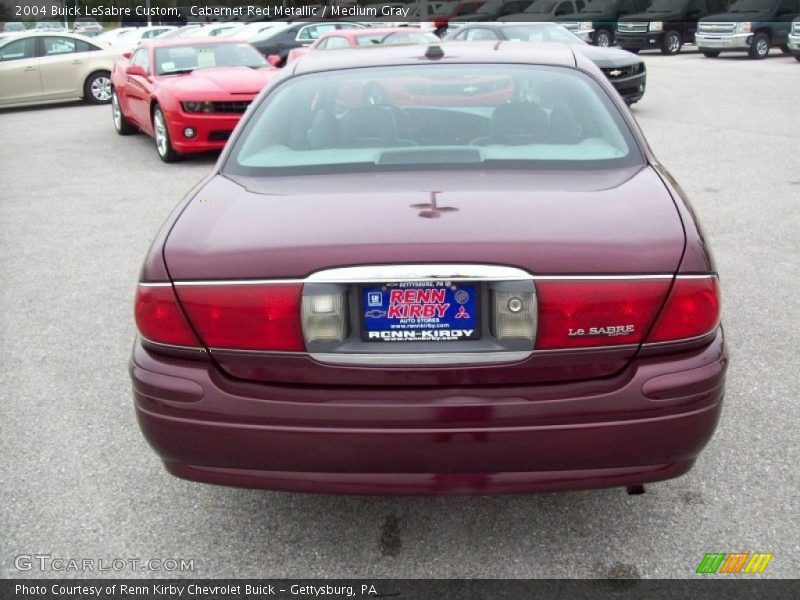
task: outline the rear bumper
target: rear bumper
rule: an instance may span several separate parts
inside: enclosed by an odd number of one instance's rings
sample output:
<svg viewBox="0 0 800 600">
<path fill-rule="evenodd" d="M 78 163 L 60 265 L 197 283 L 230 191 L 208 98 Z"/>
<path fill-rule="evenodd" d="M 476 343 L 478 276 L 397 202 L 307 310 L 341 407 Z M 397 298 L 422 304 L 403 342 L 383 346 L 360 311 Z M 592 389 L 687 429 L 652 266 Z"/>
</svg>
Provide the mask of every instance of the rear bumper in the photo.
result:
<svg viewBox="0 0 800 600">
<path fill-rule="evenodd" d="M 751 33 L 712 35 L 696 33 L 695 36 L 695 42 L 699 49 L 716 50 L 746 50 L 750 48 L 752 41 L 753 34 Z"/>
<path fill-rule="evenodd" d="M 506 388 L 426 388 L 421 390 L 369 388 L 349 390 L 260 385 L 229 381 L 207 362 L 155 356 L 136 343 L 131 368 L 137 417 L 145 437 L 174 475 L 195 481 L 258 488 L 311 492 L 389 494 L 544 492 L 639 484 L 676 477 L 688 471 L 716 428 L 722 404 L 727 357 L 721 329 L 713 343 L 704 349 L 675 356 L 637 359 L 611 382 L 562 385 L 517 386 Z"/>
</svg>

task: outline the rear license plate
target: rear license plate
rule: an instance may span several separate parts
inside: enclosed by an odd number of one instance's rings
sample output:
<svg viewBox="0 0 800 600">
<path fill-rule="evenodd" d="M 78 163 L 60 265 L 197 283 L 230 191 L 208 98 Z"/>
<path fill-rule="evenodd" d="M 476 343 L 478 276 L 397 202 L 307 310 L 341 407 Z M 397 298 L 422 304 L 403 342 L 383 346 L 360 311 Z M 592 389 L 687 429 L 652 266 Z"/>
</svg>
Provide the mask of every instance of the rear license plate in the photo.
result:
<svg viewBox="0 0 800 600">
<path fill-rule="evenodd" d="M 417 282 L 390 283 L 379 286 L 365 286 L 362 290 L 362 340 L 372 342 L 452 342 L 480 339 L 479 296 L 479 285 L 434 281 Z"/>
</svg>

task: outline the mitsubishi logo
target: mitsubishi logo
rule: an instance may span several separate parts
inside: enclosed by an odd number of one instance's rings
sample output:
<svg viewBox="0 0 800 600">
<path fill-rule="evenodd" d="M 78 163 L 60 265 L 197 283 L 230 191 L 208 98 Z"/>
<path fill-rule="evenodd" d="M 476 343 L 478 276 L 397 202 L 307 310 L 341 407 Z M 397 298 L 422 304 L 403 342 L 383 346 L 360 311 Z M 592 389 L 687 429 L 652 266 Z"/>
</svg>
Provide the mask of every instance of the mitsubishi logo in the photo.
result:
<svg viewBox="0 0 800 600">
<path fill-rule="evenodd" d="M 441 217 L 443 213 L 458 211 L 458 208 L 447 206 L 439 207 L 437 203 L 437 194 L 441 193 L 441 191 L 430 191 L 430 203 L 421 203 L 409 205 L 413 208 L 423 209 L 418 214 L 420 217 L 432 219 Z"/>
</svg>

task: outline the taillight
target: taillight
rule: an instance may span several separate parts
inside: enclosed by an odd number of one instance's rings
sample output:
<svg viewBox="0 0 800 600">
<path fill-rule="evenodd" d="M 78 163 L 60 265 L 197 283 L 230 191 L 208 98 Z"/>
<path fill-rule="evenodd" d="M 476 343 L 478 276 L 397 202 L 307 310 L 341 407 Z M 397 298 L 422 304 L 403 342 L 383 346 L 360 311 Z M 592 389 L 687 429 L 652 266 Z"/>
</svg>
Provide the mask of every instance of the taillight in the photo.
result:
<svg viewBox="0 0 800 600">
<path fill-rule="evenodd" d="M 213 349 L 230 349 L 276 351 L 304 351 L 301 323 L 301 285 L 277 285 L 259 284 L 221 285 L 177 285 L 177 292 L 182 305 L 205 345 Z"/>
<path fill-rule="evenodd" d="M 646 342 L 650 343 L 672 341 L 697 337 L 708 333 L 715 329 L 719 322 L 721 305 L 720 301 L 718 281 L 716 277 L 695 278 L 691 277 L 684 278 L 678 277 L 661 314 Z"/>
<path fill-rule="evenodd" d="M 140 334 L 149 341 L 164 344 L 180 346 L 200 347 L 200 343 L 185 319 L 171 285 L 149 285 L 143 284 L 138 287 L 135 303 L 135 321 Z"/>
<path fill-rule="evenodd" d="M 562 349 L 631 344 L 639 344 L 649 329 L 664 299 L 671 280 L 659 279 L 625 280 L 545 280 L 537 282 L 537 293 L 539 312 L 536 349 Z"/>
</svg>

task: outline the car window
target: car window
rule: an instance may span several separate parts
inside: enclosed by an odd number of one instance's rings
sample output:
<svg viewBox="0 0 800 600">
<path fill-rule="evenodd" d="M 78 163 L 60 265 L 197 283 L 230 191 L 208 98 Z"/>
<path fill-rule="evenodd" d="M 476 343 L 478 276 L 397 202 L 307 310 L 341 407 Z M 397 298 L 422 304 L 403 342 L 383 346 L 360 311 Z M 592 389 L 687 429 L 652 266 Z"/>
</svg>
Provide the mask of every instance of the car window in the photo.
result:
<svg viewBox="0 0 800 600">
<path fill-rule="evenodd" d="M 341 23 L 337 24 L 337 29 L 361 29 L 365 27 L 363 26 L 358 24 L 352 23 Z"/>
<path fill-rule="evenodd" d="M 690 5 L 688 9 L 688 14 L 697 13 L 704 14 L 708 12 L 707 4 L 706 0 L 694 0 Z"/>
<path fill-rule="evenodd" d="M 146 48 L 142 48 L 137 50 L 134 54 L 131 59 L 131 64 L 133 65 L 140 66 L 144 69 L 145 73 L 150 73 L 150 61 L 149 52 Z"/>
<path fill-rule="evenodd" d="M 170 29 L 164 28 L 162 29 L 155 29 L 147 31 L 142 34 L 142 39 L 150 39 L 156 37 L 169 30 Z"/>
<path fill-rule="evenodd" d="M 466 35 L 463 39 L 470 41 L 481 41 L 483 40 L 494 41 L 499 39 L 498 35 L 493 31 L 489 29 L 481 28 L 474 28 L 467 31 Z"/>
<path fill-rule="evenodd" d="M 577 11 L 580 11 L 584 9 L 585 5 L 584 1 L 582 0 L 577 0 L 575 3 L 575 4 Z"/>
<path fill-rule="evenodd" d="M 11 61 L 32 58 L 36 58 L 36 38 L 24 38 L 26 39 L 17 40 L 0 47 L 0 61 Z"/>
<path fill-rule="evenodd" d="M 350 46 L 349 42 L 345 37 L 333 37 L 327 38 L 327 44 L 325 45 L 325 49 L 329 49 L 346 48 Z"/>
<path fill-rule="evenodd" d="M 776 15 L 779 16 L 786 14 L 792 14 L 796 12 L 795 4 L 795 0 L 782 0 L 779 5 L 777 11 Z"/>
<path fill-rule="evenodd" d="M 77 40 L 71 38 L 59 37 L 48 37 L 41 37 L 44 51 L 44 56 L 52 56 L 73 53 L 76 51 L 76 44 Z"/>
<path fill-rule="evenodd" d="M 76 52 L 91 52 L 100 50 L 100 48 L 92 44 L 86 42 L 82 40 L 75 40 L 76 46 Z"/>
<path fill-rule="evenodd" d="M 264 58 L 254 47 L 247 43 L 222 43 L 173 46 L 155 48 L 155 75 L 165 75 L 190 72 L 199 69 L 226 66 L 244 66 L 258 68 L 268 66 Z"/>
<path fill-rule="evenodd" d="M 560 16 L 574 13 L 573 12 L 573 7 L 571 2 L 567 1 L 568 2 L 563 2 L 558 5 L 555 12 L 555 16 Z"/>
<path fill-rule="evenodd" d="M 309 42 L 317 39 L 324 34 L 336 30 L 336 26 L 333 24 L 316 24 L 303 27 L 298 33 L 296 39 L 298 41 L 305 41 Z"/>
<path fill-rule="evenodd" d="M 306 74 L 283 81 L 265 97 L 234 141 L 222 171 L 225 175 L 280 176 L 299 174 L 447 168 L 481 169 L 538 168 L 600 169 L 643 164 L 644 157 L 611 97 L 597 81 L 581 71 L 561 67 L 491 63 L 470 65 L 430 64 L 364 68 Z"/>
</svg>

